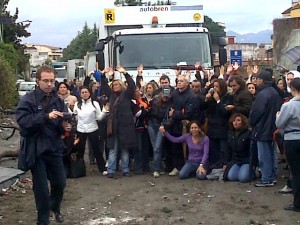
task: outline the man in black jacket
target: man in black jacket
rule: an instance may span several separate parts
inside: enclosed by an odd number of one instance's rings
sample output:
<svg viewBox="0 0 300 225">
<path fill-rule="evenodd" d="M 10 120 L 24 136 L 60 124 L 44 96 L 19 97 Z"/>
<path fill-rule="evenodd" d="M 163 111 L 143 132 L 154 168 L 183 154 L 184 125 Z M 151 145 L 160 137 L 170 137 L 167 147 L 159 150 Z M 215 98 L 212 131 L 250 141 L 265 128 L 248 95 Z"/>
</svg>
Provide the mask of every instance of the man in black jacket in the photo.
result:
<svg viewBox="0 0 300 225">
<path fill-rule="evenodd" d="M 246 88 L 246 84 L 244 80 L 240 77 L 236 75 L 233 75 L 229 80 L 230 87 L 231 87 L 234 93 L 233 98 L 233 105 L 229 105 L 225 106 L 226 110 L 232 111 L 234 113 L 240 113 L 246 116 L 247 117 L 249 116 L 250 110 L 252 103 L 252 97 L 250 93 Z"/>
<path fill-rule="evenodd" d="M 276 89 L 272 87 L 272 75 L 269 71 L 265 70 L 258 74 L 257 77 L 258 93 L 252 105 L 249 118 L 249 123 L 252 128 L 252 137 L 257 143 L 259 165 L 262 176 L 262 180 L 254 186 L 259 187 L 265 187 L 274 186 L 276 177 L 274 158 L 275 157 L 274 152 L 273 145 L 272 147 L 273 134 L 276 129 L 275 122 L 276 117 L 276 113 L 280 110 L 281 102 L 281 98 Z"/>
<path fill-rule="evenodd" d="M 177 137 L 182 135 L 183 127 L 182 120 L 190 120 L 194 119 L 195 113 L 195 107 L 197 106 L 196 101 L 196 97 L 189 85 L 189 80 L 183 75 L 179 75 L 177 81 L 177 89 L 174 90 L 173 95 L 173 106 L 169 112 L 169 116 L 171 119 L 170 128 L 170 132 L 173 136 Z M 171 157 L 171 161 L 170 161 L 173 166 L 173 170 L 169 175 L 173 176 L 178 174 L 179 171 L 184 164 L 184 157 L 182 148 L 182 144 L 172 143 L 171 152 L 170 151 Z M 170 155 L 167 156 L 170 157 Z"/>
<path fill-rule="evenodd" d="M 50 211 L 54 212 L 56 221 L 62 223 L 64 219 L 60 211 L 60 206 L 63 198 L 64 188 L 66 184 L 66 179 L 62 156 L 64 144 L 61 138 L 65 131 L 70 131 L 72 127 L 70 123 L 64 121 L 63 116 L 67 109 L 63 101 L 53 91 L 55 80 L 55 74 L 53 69 L 48 66 L 43 66 L 36 72 L 36 78 L 37 86 L 36 90 L 30 92 L 21 98 L 16 111 L 16 119 L 20 128 L 21 142 L 20 156 L 25 154 L 25 160 L 19 157 L 19 162 L 19 167 L 25 170 L 31 170 L 33 182 L 33 190 L 35 197 L 36 205 L 38 216 L 37 225 L 45 225 L 50 223 L 49 220 Z M 28 152 L 31 156 L 31 165 L 28 165 Z M 51 189 L 50 194 L 48 188 L 48 181 L 49 179 Z M 23 165 L 20 164 L 23 161 Z"/>
</svg>

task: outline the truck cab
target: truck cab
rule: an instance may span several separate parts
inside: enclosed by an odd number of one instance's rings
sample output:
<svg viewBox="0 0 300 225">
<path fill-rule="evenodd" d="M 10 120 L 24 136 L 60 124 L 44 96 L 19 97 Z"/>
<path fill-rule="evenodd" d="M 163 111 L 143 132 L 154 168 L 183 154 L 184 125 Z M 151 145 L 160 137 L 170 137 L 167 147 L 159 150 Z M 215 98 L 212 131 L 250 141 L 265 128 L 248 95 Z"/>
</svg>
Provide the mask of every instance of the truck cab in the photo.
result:
<svg viewBox="0 0 300 225">
<path fill-rule="evenodd" d="M 142 64 L 144 67 L 143 75 L 144 81 L 148 82 L 152 80 L 158 81 L 160 76 L 164 74 L 169 76 L 172 84 L 174 85 L 176 77 L 175 72 L 179 67 L 183 70 L 192 70 L 197 61 L 205 68 L 213 68 L 213 59 L 209 32 L 207 28 L 203 27 L 204 17 L 202 13 L 203 6 L 175 6 L 145 6 L 119 7 L 112 9 L 104 9 L 104 20 L 102 20 L 102 25 L 103 29 L 100 28 L 99 35 L 100 39 L 96 49 L 98 52 L 97 56 L 98 68 L 110 67 L 114 68 L 118 65 L 123 66 L 129 73 L 135 77 L 137 67 Z M 115 73 L 115 78 L 123 78 L 117 73 Z M 127 15 L 135 15 L 129 17 Z"/>
</svg>

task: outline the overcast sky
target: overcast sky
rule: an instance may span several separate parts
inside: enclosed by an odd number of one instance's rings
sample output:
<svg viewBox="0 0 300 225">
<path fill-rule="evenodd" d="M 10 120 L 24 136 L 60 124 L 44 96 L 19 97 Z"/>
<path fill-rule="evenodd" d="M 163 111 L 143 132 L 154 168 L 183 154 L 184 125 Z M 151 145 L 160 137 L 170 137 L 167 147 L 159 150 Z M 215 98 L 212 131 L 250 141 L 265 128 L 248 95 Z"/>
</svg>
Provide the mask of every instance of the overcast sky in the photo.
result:
<svg viewBox="0 0 300 225">
<path fill-rule="evenodd" d="M 99 24 L 100 16 L 104 8 L 112 4 L 113 0 L 23 0 L 9 0 L 8 10 L 13 14 L 17 6 L 19 9 L 19 17 L 18 21 L 31 20 L 32 22 L 28 30 L 31 32 L 31 36 L 23 41 L 27 43 L 46 44 L 61 47 L 66 47 L 74 37 L 76 37 L 78 31 L 81 31 L 86 21 L 91 28 L 94 23 Z M 226 31 L 231 30 L 241 34 L 250 33 L 255 33 L 267 29 L 272 29 L 272 20 L 283 16 L 280 14 L 291 6 L 291 0 L 200 0 L 177 0 L 177 5 L 203 5 L 203 14 L 208 16 L 216 22 L 223 22 L 226 26 Z"/>
</svg>

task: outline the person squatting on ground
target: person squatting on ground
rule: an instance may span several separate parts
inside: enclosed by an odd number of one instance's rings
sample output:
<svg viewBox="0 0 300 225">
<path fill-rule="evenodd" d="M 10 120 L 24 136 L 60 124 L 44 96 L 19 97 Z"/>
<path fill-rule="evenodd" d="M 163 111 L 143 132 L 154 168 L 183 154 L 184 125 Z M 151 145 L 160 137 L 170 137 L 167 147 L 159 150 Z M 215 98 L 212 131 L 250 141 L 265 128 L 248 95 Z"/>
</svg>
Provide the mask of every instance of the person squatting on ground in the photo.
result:
<svg viewBox="0 0 300 225">
<path fill-rule="evenodd" d="M 57 222 L 62 223 L 64 219 L 61 213 L 61 204 L 66 183 L 66 177 L 62 157 L 64 145 L 61 135 L 63 135 L 65 130 L 70 131 L 71 125 L 63 120 L 63 114 L 67 109 L 64 103 L 53 90 L 55 81 L 55 72 L 50 66 L 41 66 L 36 73 L 36 78 L 37 86 L 35 90 L 30 92 L 21 98 L 16 110 L 16 119 L 20 128 L 21 142 L 21 150 L 25 144 L 26 151 L 33 155 L 34 164 L 29 169 L 31 169 L 33 184 L 33 190 L 36 202 L 37 216 L 37 225 L 45 225 L 49 224 L 50 211 L 53 211 Z M 50 194 L 48 187 L 48 179 L 50 183 Z"/>
<path fill-rule="evenodd" d="M 209 140 L 207 136 L 201 131 L 201 126 L 199 122 L 195 121 L 191 121 L 187 126 L 188 133 L 178 137 L 174 137 L 165 130 L 164 126 L 160 126 L 159 130 L 162 134 L 172 142 L 177 143 L 181 143 L 185 142 L 187 145 L 189 150 L 189 154 L 188 158 L 185 162 L 184 165 L 179 172 L 179 179 L 186 179 L 195 176 L 200 180 L 205 180 L 208 167 L 209 145 Z"/>
<path fill-rule="evenodd" d="M 284 207 L 285 210 L 288 210 L 300 212 L 300 116 L 300 78 L 294 78 L 290 83 L 290 90 L 293 97 L 290 101 L 283 104 L 279 112 L 277 112 L 276 119 L 276 123 L 277 127 L 284 130 L 284 143 L 286 159 L 291 171 L 292 175 L 292 186 L 294 199 L 293 204 Z"/>
<path fill-rule="evenodd" d="M 173 94 L 173 105 L 169 112 L 170 121 L 167 128 L 171 135 L 178 137 L 182 135 L 183 128 L 182 121 L 185 120 L 192 120 L 194 116 L 196 104 L 196 97 L 189 85 L 189 81 L 187 77 L 183 75 L 179 75 L 177 78 L 177 89 L 174 90 Z M 184 164 L 184 156 L 182 146 L 182 144 L 176 143 L 171 143 L 170 150 L 167 155 L 167 166 L 173 169 L 169 174 L 169 175 L 173 176 L 177 175 L 180 170 Z"/>
<path fill-rule="evenodd" d="M 247 119 L 244 114 L 238 113 L 234 113 L 229 120 L 228 145 L 227 150 L 225 154 L 225 160 L 223 168 L 224 170 L 224 180 L 233 181 L 239 181 L 243 183 L 251 180 L 252 174 L 250 168 L 250 131 L 248 126 Z"/>
</svg>

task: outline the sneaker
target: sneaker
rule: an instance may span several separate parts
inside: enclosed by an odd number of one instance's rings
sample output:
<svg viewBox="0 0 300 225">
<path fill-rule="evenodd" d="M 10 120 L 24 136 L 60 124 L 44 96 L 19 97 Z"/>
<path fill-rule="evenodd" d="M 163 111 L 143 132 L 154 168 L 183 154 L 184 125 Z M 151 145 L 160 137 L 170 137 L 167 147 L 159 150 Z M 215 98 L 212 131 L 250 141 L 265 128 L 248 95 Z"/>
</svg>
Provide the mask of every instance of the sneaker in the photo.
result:
<svg viewBox="0 0 300 225">
<path fill-rule="evenodd" d="M 179 174 L 179 170 L 176 168 L 174 168 L 169 174 L 169 176 L 175 176 Z"/>
<path fill-rule="evenodd" d="M 154 178 L 158 178 L 160 176 L 159 172 L 154 172 L 153 175 Z"/>
<path fill-rule="evenodd" d="M 266 182 L 261 181 L 257 183 L 256 182 L 255 187 L 271 187 L 275 185 L 273 181 L 267 182 Z"/>
<path fill-rule="evenodd" d="M 105 172 L 104 170 L 102 174 L 105 176 L 109 173 L 105 170 Z"/>
<path fill-rule="evenodd" d="M 278 190 L 278 193 L 284 194 L 288 194 L 293 193 L 293 190 L 286 185 L 283 187 L 284 188 Z"/>
</svg>

